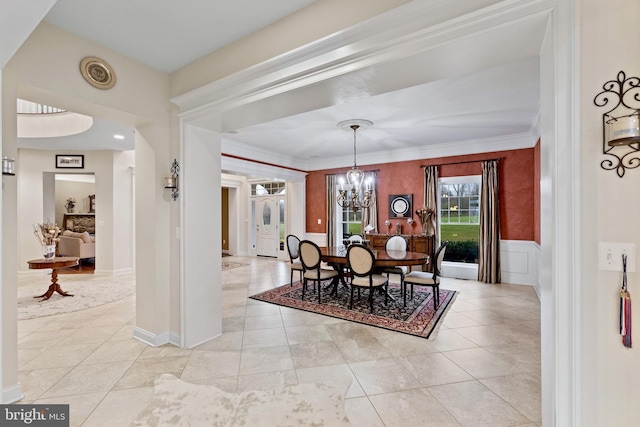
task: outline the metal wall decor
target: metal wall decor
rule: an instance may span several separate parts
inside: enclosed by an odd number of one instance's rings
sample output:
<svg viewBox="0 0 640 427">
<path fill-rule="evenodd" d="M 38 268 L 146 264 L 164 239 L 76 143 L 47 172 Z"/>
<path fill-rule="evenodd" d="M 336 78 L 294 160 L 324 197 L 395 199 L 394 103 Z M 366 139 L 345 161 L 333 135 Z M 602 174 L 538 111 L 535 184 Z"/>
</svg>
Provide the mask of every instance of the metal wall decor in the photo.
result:
<svg viewBox="0 0 640 427">
<path fill-rule="evenodd" d="M 7 175 L 14 176 L 15 174 L 15 159 L 4 156 L 2 159 L 2 173 L 3 175 Z"/>
<path fill-rule="evenodd" d="M 105 61 L 96 57 L 85 57 L 80 64 L 80 70 L 82 75 L 88 83 L 97 88 L 105 90 L 113 87 L 116 82 L 116 77 L 112 67 Z"/>
<path fill-rule="evenodd" d="M 595 106 L 611 108 L 603 114 L 603 154 L 610 156 L 601 162 L 601 167 L 606 170 L 616 170 L 619 177 L 623 177 L 627 169 L 633 169 L 640 166 L 640 160 L 638 156 L 640 149 L 640 77 L 626 77 L 625 71 L 620 71 L 615 80 L 607 81 L 603 86 L 603 91 L 597 94 L 594 100 Z"/>
<path fill-rule="evenodd" d="M 164 189 L 171 189 L 171 196 L 174 201 L 177 199 L 179 193 L 178 184 L 178 180 L 180 168 L 179 164 L 175 158 L 172 163 L 170 168 L 171 176 L 164 178 Z"/>
</svg>

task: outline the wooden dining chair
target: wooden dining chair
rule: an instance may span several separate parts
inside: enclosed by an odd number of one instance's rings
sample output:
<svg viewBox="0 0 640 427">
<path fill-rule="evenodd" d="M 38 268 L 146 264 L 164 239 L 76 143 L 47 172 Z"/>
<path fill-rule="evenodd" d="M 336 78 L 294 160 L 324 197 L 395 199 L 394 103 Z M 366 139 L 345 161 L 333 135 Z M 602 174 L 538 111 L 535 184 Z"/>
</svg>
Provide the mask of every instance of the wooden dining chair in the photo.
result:
<svg viewBox="0 0 640 427">
<path fill-rule="evenodd" d="M 294 271 L 298 271 L 300 276 L 300 280 L 302 281 L 303 267 L 300 260 L 299 249 L 300 240 L 297 236 L 293 235 L 287 235 L 286 240 L 287 248 L 290 259 L 290 286 L 292 286 Z"/>
<path fill-rule="evenodd" d="M 388 280 L 390 274 L 396 274 L 400 275 L 400 281 L 401 293 L 403 296 L 404 305 L 406 306 L 406 293 L 405 276 L 410 269 L 406 266 L 396 266 L 383 269 L 383 273 L 386 273 Z M 395 251 L 406 252 L 408 247 L 407 241 L 403 236 L 399 235 L 396 235 L 389 237 L 385 243 L 385 251 Z"/>
<path fill-rule="evenodd" d="M 413 291 L 414 285 L 424 286 L 428 286 L 432 288 L 433 292 L 434 310 L 439 306 L 439 288 L 442 264 L 448 242 L 444 241 L 437 250 L 434 256 L 435 259 L 433 265 L 433 273 L 418 271 L 412 271 L 405 276 L 405 286 L 410 283 L 411 287 L 410 299 L 413 300 Z"/>
<path fill-rule="evenodd" d="M 303 269 L 303 280 L 302 295 L 301 299 L 304 300 L 306 290 L 308 281 L 318 282 L 318 302 L 321 303 L 321 294 L 322 288 L 321 283 L 325 280 L 332 279 L 333 288 L 337 290 L 339 274 L 335 269 L 325 269 L 321 268 L 321 250 L 315 243 L 308 240 L 302 240 L 299 245 L 299 250 L 301 262 Z"/>
<path fill-rule="evenodd" d="M 361 245 L 351 245 L 347 251 L 347 261 L 352 277 L 350 284 L 351 289 L 349 309 L 353 309 L 353 295 L 355 287 L 362 288 L 369 288 L 369 296 L 370 312 L 373 312 L 373 291 L 381 287 L 385 287 L 385 305 L 387 305 L 388 299 L 388 279 L 383 275 L 374 273 L 375 258 L 374 254 L 368 247 Z"/>
</svg>

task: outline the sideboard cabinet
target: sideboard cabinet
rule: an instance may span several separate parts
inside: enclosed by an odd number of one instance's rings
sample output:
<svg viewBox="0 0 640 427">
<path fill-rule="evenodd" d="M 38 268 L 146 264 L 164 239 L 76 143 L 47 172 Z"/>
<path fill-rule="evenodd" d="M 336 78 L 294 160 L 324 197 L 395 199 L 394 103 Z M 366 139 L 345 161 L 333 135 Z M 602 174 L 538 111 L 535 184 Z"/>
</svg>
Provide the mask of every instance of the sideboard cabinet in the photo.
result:
<svg viewBox="0 0 640 427">
<path fill-rule="evenodd" d="M 413 252 L 420 252 L 428 254 L 430 256 L 429 263 L 423 267 L 423 271 L 432 271 L 432 259 L 434 251 L 434 236 L 400 234 L 405 238 L 408 244 L 408 251 Z M 370 246 L 374 249 L 383 250 L 385 249 L 385 244 L 388 238 L 395 234 L 367 234 L 366 237 L 370 242 Z"/>
</svg>

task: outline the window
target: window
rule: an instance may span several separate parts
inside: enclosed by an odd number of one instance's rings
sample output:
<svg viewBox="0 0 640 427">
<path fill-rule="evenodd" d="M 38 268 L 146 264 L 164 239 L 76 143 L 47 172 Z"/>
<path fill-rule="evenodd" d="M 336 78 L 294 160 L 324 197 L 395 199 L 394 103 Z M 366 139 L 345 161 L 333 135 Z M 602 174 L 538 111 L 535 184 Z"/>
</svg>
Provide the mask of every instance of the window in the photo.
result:
<svg viewBox="0 0 640 427">
<path fill-rule="evenodd" d="M 252 184 L 251 187 L 251 196 L 260 196 L 276 194 L 285 194 L 285 182 L 270 182 L 266 183 Z"/>
<path fill-rule="evenodd" d="M 479 225 L 479 209 L 481 176 L 474 176 L 443 178 L 439 179 L 440 217 L 440 241 L 449 241 L 444 260 L 454 262 L 477 263 L 478 255 Z"/>
<path fill-rule="evenodd" d="M 342 208 L 338 204 L 336 211 L 338 216 L 337 223 L 337 238 L 336 242 L 341 242 L 345 239 L 354 234 L 363 234 L 362 229 L 362 208 L 355 212 L 349 207 Z M 346 193 L 349 201 L 351 198 L 351 190 Z"/>
</svg>

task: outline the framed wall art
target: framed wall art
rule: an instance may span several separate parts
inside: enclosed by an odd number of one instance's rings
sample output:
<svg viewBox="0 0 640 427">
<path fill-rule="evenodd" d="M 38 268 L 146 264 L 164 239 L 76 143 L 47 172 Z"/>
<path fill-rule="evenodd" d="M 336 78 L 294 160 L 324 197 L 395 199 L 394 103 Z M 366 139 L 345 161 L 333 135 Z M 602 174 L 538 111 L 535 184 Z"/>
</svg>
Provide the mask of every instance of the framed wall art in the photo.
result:
<svg viewBox="0 0 640 427">
<path fill-rule="evenodd" d="M 412 194 L 407 194 L 403 195 L 389 195 L 389 218 L 407 218 L 412 217 Z"/>
<path fill-rule="evenodd" d="M 61 169 L 61 168 L 82 169 L 84 168 L 84 155 L 56 155 L 56 168 Z"/>
</svg>

